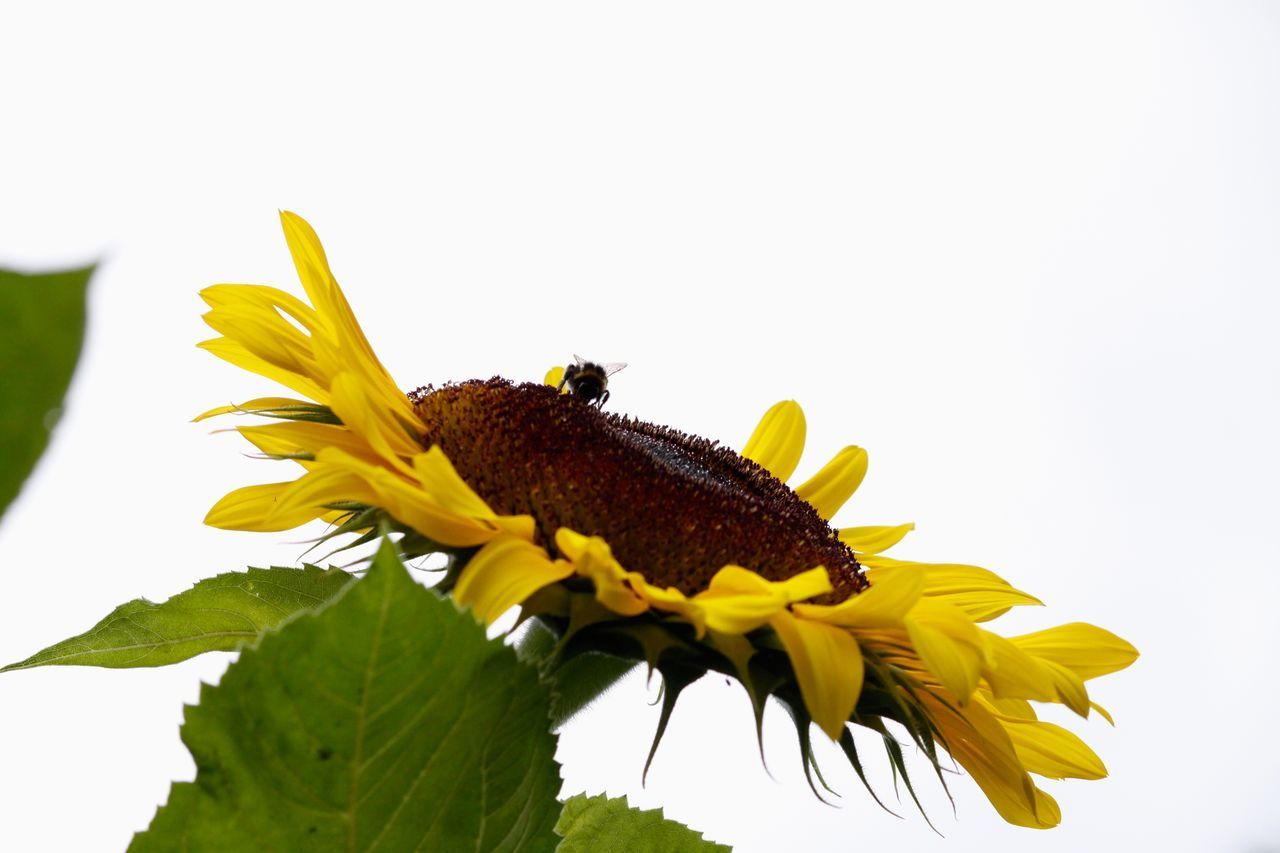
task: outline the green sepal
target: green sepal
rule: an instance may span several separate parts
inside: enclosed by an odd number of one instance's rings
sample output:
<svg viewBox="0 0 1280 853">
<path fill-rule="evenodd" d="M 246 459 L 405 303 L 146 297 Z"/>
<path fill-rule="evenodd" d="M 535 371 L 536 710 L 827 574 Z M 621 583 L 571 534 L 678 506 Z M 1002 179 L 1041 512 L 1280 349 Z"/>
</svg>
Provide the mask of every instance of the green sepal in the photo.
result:
<svg viewBox="0 0 1280 853">
<path fill-rule="evenodd" d="M 874 654 L 864 651 L 864 662 L 869 674 L 868 687 L 864 687 L 865 701 L 860 700 L 854 716 L 855 723 L 859 715 L 874 715 L 892 719 L 904 726 L 917 746 L 924 752 L 939 774 L 939 779 L 945 787 L 945 781 L 941 776 L 935 740 L 945 744 L 942 734 L 923 710 L 917 691 L 927 690 L 933 698 L 950 709 L 950 702 L 930 690 L 900 668 L 884 663 Z M 909 701 L 904 700 L 902 694 L 906 694 Z"/>
<path fill-rule="evenodd" d="M 557 669 L 553 682 L 553 692 L 549 715 L 553 731 L 558 731 L 571 719 L 592 704 L 638 666 L 635 661 L 603 653 L 588 652 L 566 661 Z"/>
<path fill-rule="evenodd" d="M 534 592 L 521 603 L 517 625 L 522 625 L 535 617 L 566 619 L 569 613 L 573 594 L 562 584 L 550 584 Z"/>
<path fill-rule="evenodd" d="M 749 669 L 750 663 L 757 653 L 756 649 L 743 635 L 724 634 L 708 630 L 705 640 L 731 663 L 738 678 L 745 684 L 749 681 Z"/>
<path fill-rule="evenodd" d="M 402 534 L 396 545 L 402 560 L 406 561 L 438 553 L 446 555 L 450 559 L 449 570 L 457 563 L 459 568 L 474 555 L 479 548 L 456 548 L 445 546 L 426 537 L 419 532 L 390 519 L 390 529 Z M 466 561 L 460 562 L 464 556 Z"/>
<path fill-rule="evenodd" d="M 901 818 L 901 816 L 885 805 L 870 784 L 861 763 L 851 729 L 846 727 L 842 730 L 840 739 L 838 743 L 866 790 L 877 804 L 885 811 L 893 816 Z"/>
<path fill-rule="evenodd" d="M 697 656 L 696 650 L 687 642 L 675 633 L 674 628 L 686 627 L 679 623 L 664 623 L 653 621 L 638 621 L 633 623 L 618 622 L 604 628 L 603 633 L 623 636 L 637 644 L 650 672 L 660 669 L 660 665 L 664 658 L 680 652 L 684 653 L 683 657 L 692 659 Z M 701 670 L 706 671 L 705 665 Z"/>
<path fill-rule="evenodd" d="M 628 673 L 637 666 L 637 661 L 597 651 L 587 651 L 568 659 L 556 659 L 560 641 L 555 633 L 542 619 L 532 618 L 516 645 L 517 655 L 525 662 L 539 669 L 545 681 L 550 684 L 552 695 L 549 713 L 552 731 L 557 731 L 570 719 L 596 700 Z"/>
<path fill-rule="evenodd" d="M 789 660 L 785 666 L 770 665 L 769 659 L 778 655 L 758 655 L 751 659 L 748 668 L 748 680 L 744 681 L 752 706 L 757 734 L 757 740 L 762 762 L 767 768 L 763 744 L 763 720 L 768 698 L 789 683 L 793 676 L 790 671 Z"/>
<path fill-rule="evenodd" d="M 657 668 L 663 679 L 662 704 L 658 725 L 642 773 L 642 785 L 645 780 L 680 694 L 691 684 L 706 674 L 707 668 L 700 666 L 687 664 L 668 658 L 659 662 Z"/>
<path fill-rule="evenodd" d="M 344 503 L 338 504 L 328 504 L 327 509 L 342 511 L 347 514 L 323 534 L 314 540 L 303 556 L 338 537 L 354 534 L 359 534 L 355 540 L 345 543 L 320 557 L 319 560 L 327 560 L 338 554 L 370 543 L 381 535 L 387 519 L 385 512 L 378 508 L 361 504 Z"/>
<path fill-rule="evenodd" d="M 762 764 L 767 765 L 763 748 L 763 714 L 770 695 L 780 701 L 795 726 L 802 765 L 809 786 L 818 799 L 829 802 L 822 792 L 839 797 L 824 777 L 813 747 L 812 721 L 800 693 L 791 661 L 775 632 L 765 627 L 748 635 L 720 635 L 709 632 L 699 640 L 690 625 L 650 614 L 624 619 L 599 606 L 588 592 L 564 593 L 573 604 L 551 609 L 575 614 L 568 619 L 542 612 L 535 621 L 546 628 L 538 634 L 554 670 L 584 656 L 599 652 L 625 660 L 643 661 L 663 675 L 660 720 L 645 765 L 646 776 L 681 692 L 710 669 L 738 678 L 747 692 L 753 712 Z M 864 649 L 866 672 L 863 689 L 849 723 L 864 726 L 880 735 L 897 788 L 899 776 L 916 806 L 924 813 L 908 772 L 902 748 L 884 727 L 884 719 L 900 723 L 927 758 L 949 798 L 937 747 L 946 743 L 923 707 L 921 692 L 950 707 L 949 703 L 909 673 L 881 659 L 873 650 Z M 895 816 L 871 787 L 851 732 L 846 729 L 837 741 L 855 773 L 878 805 Z M 600 686 L 587 688 L 588 701 L 608 686 L 604 678 Z M 619 661 L 618 674 L 630 668 Z"/>
<path fill-rule="evenodd" d="M 296 405 L 265 409 L 244 410 L 246 414 L 252 414 L 275 419 L 318 423 L 339 426 L 343 425 L 341 419 L 334 413 L 330 407 L 318 404 L 308 404 L 300 403 Z"/>
<path fill-rule="evenodd" d="M 619 619 L 618 615 L 600 603 L 593 594 L 580 594 L 571 594 L 569 601 L 569 619 L 562 633 L 561 644 L 565 647 L 579 632 L 592 626 L 614 621 Z"/>
<path fill-rule="evenodd" d="M 757 653 L 756 649 L 744 636 L 718 633 L 709 631 L 705 638 L 713 647 L 730 662 L 739 681 L 744 687 L 751 703 L 757 737 L 757 743 L 762 765 L 767 766 L 763 742 L 763 720 L 766 701 L 771 690 L 776 688 L 776 684 L 761 689 L 761 680 L 752 674 L 751 664 Z"/>
<path fill-rule="evenodd" d="M 931 829 L 938 831 L 929 818 L 913 787 L 900 744 L 887 729 L 879 717 L 867 717 L 860 720 L 859 724 L 879 733 L 890 762 L 893 774 L 895 793 L 898 793 L 897 781 L 900 776 L 914 804 Z M 945 790 L 950 795 L 944 780 L 939 776 Z"/>
<path fill-rule="evenodd" d="M 600 695 L 638 662 L 644 662 L 663 678 L 660 718 L 641 778 L 646 777 L 681 692 L 712 668 L 732 672 L 730 663 L 708 646 L 693 643 L 693 626 L 648 615 L 624 620 L 600 605 L 591 594 L 572 594 L 567 619 L 542 615 L 533 620 L 522 646 L 522 655 L 541 662 L 543 676 L 560 696 L 560 708 L 551 715 L 559 723 Z M 587 659 L 581 684 L 573 684 L 578 660 Z"/>
<path fill-rule="evenodd" d="M 249 454 L 249 458 L 277 461 L 314 462 L 316 457 L 314 453 L 306 451 L 300 451 L 292 453 L 269 453 Z"/>
<path fill-rule="evenodd" d="M 707 638 L 713 647 L 731 664 L 733 672 L 746 690 L 752 709 L 761 763 L 768 769 L 763 742 L 763 721 L 768 698 L 794 678 L 789 661 L 784 653 L 770 648 L 757 648 L 747 636 L 729 635 L 709 632 Z"/>
<path fill-rule="evenodd" d="M 806 780 L 816 798 L 827 805 L 834 805 L 826 800 L 819 791 L 814 781 L 815 775 L 824 789 L 833 795 L 838 796 L 826 783 L 818 767 L 812 744 L 812 719 L 797 689 L 792 686 L 774 694 L 786 710 L 796 730 L 802 765 Z"/>
<path fill-rule="evenodd" d="M 321 559 L 328 559 L 334 555 L 358 548 L 389 534 L 399 534 L 394 546 L 403 562 L 440 552 L 451 558 L 450 566 L 454 564 L 453 558 L 463 553 L 470 554 L 478 549 L 463 549 L 447 547 L 433 541 L 395 519 L 382 508 L 354 501 L 339 501 L 326 504 L 326 508 L 346 514 L 321 536 L 314 540 L 305 554 L 338 537 L 356 534 L 356 539 L 345 543 L 324 555 Z M 456 577 L 455 571 L 452 576 L 447 576 L 449 582 L 441 586 L 439 591 L 447 593 Z M 363 562 L 370 558 L 363 558 L 355 562 Z"/>
</svg>

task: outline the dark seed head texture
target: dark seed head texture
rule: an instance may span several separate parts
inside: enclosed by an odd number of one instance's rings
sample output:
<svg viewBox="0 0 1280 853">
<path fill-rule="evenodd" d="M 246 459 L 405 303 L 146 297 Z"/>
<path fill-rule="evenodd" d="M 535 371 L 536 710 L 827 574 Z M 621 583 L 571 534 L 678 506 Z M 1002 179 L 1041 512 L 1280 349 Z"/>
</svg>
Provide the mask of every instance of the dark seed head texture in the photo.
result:
<svg viewBox="0 0 1280 853">
<path fill-rule="evenodd" d="M 496 378 L 420 389 L 409 396 L 426 427 L 423 446 L 439 445 L 464 479 L 498 514 L 529 514 L 535 519 L 541 544 L 554 551 L 554 531 L 561 526 L 604 538 L 623 567 L 641 572 L 652 584 L 673 586 L 689 596 L 701 591 L 724 564 L 743 565 L 769 580 L 780 581 L 817 566 L 826 566 L 835 590 L 827 601 L 843 600 L 868 586 L 854 555 L 812 507 L 762 467 L 713 441 L 608 412 L 542 384 L 520 384 Z"/>
</svg>

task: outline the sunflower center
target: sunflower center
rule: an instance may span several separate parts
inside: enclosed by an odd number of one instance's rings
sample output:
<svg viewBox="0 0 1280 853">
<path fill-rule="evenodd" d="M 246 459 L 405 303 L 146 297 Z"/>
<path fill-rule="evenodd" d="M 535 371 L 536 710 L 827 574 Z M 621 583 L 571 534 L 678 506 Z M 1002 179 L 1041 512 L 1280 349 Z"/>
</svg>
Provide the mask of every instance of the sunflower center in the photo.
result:
<svg viewBox="0 0 1280 853">
<path fill-rule="evenodd" d="M 605 539 L 624 568 L 642 572 L 651 583 L 674 586 L 689 596 L 703 590 L 715 572 L 728 563 L 744 566 L 771 580 L 784 580 L 819 565 L 827 567 L 836 592 L 829 599 L 842 600 L 867 586 L 854 555 L 812 507 L 764 469 L 731 450 L 706 439 L 608 412 L 545 385 L 513 383 L 496 378 L 418 390 L 410 396 L 426 427 L 423 446 L 439 445 L 468 484 L 499 514 L 529 514 L 535 519 L 541 544 L 554 551 L 554 532 L 562 526 Z"/>
</svg>

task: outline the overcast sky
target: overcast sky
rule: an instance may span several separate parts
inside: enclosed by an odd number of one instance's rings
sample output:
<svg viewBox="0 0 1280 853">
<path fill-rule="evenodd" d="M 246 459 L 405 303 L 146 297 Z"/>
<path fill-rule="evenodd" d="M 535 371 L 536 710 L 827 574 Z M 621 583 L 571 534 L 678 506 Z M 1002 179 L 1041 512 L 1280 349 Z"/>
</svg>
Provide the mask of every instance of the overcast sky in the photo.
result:
<svg viewBox="0 0 1280 853">
<path fill-rule="evenodd" d="M 435 4 L 430 11 L 347 5 L 218 3 L 201 16 L 173 4 L 7 4 L 0 14 L 0 265 L 55 269 L 99 258 L 85 354 L 50 451 L 0 527 L 0 656 L 6 663 L 83 630 L 130 597 L 165 598 L 216 572 L 297 561 L 305 534 L 235 534 L 201 526 L 207 507 L 236 485 L 280 479 L 282 472 L 190 418 L 200 410 L 275 390 L 200 351 L 199 287 L 219 281 L 296 284 L 275 212 L 289 207 L 312 221 L 370 337 L 401 386 L 475 377 L 537 378 L 572 352 L 631 365 L 612 382 L 610 408 L 741 446 L 761 412 L 779 398 L 799 399 L 810 419 L 803 478 L 847 442 L 869 448 L 871 473 L 839 524 L 918 523 L 892 556 L 987 565 L 1049 604 L 995 623 L 1006 634 L 1082 619 L 1120 632 L 1144 653 L 1133 669 L 1092 684 L 1118 727 L 1094 719 L 1076 726 L 1112 771 L 1105 782 L 1045 783 L 1064 808 L 1063 826 L 1045 834 L 1004 826 L 969 779 L 954 781 L 955 814 L 917 759 L 922 795 L 944 840 L 906 806 L 904 821 L 881 812 L 835 756 L 826 778 L 845 796 L 837 809 L 813 801 L 781 712 L 766 719 L 768 774 L 761 768 L 743 689 L 708 678 L 685 695 L 644 789 L 639 775 L 658 712 L 642 679 L 630 680 L 561 736 L 565 790 L 627 794 L 744 851 L 929 850 L 1279 850 L 1276 629 L 1280 240 L 1280 7 L 1264 3 L 905 4 L 685 2 Z M 177 737 L 183 705 L 227 665 L 213 656 L 160 670 L 51 669 L 0 675 L 0 848 L 17 851 L 120 850 L 194 765 Z"/>
</svg>

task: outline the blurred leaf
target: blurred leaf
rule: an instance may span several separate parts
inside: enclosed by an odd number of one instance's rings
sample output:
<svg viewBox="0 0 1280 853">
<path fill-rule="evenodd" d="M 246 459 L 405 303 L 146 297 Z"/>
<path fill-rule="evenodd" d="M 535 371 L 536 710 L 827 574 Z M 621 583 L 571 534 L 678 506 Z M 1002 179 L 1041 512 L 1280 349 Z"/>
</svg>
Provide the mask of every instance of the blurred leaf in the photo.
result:
<svg viewBox="0 0 1280 853">
<path fill-rule="evenodd" d="M 300 610 L 311 609 L 337 595 L 353 578 L 342 570 L 308 566 L 303 569 L 281 568 L 262 569 L 250 568 L 247 572 L 227 573 L 198 582 L 192 588 L 159 604 L 139 598 L 122 605 L 88 631 L 49 647 L 27 659 L 4 667 L 0 672 L 50 665 L 85 665 L 118 668 L 159 666 L 175 663 L 208 651 L 230 651 L 260 635 L 267 628 L 275 627 Z"/>
<path fill-rule="evenodd" d="M 370 571 L 325 607 L 299 616 L 246 650 L 217 685 L 202 688 L 200 705 L 188 707 L 182 735 L 199 768 L 194 783 L 176 783 L 147 831 L 136 835 L 131 851 L 332 851 L 408 850 L 549 851 L 555 848 L 554 824 L 561 805 L 554 800 L 560 784 L 547 717 L 548 694 L 535 673 L 499 641 L 489 641 L 472 617 L 412 580 L 385 541 Z"/>
<path fill-rule="evenodd" d="M 592 797 L 578 795 L 565 802 L 555 832 L 564 838 L 556 849 L 557 853 L 596 853 L 600 851 L 626 851 L 630 853 L 712 853 L 716 851 L 731 851 L 729 847 L 704 840 L 701 834 L 679 823 L 664 818 L 661 810 L 641 810 L 629 807 L 626 798 L 608 798 L 603 795 Z"/>
<path fill-rule="evenodd" d="M 93 266 L 77 270 L 32 276 L 0 269 L 0 449 L 0 516 L 14 499 L 48 443 L 50 433 L 61 413 L 62 403 L 80 353 L 85 327 L 85 294 Z"/>
</svg>

